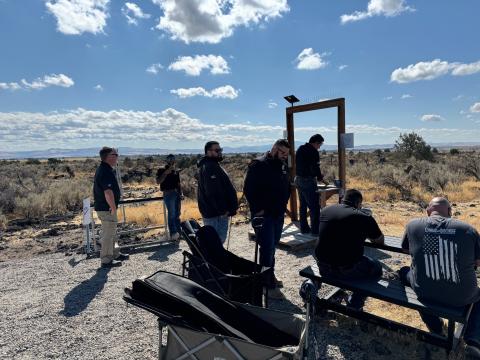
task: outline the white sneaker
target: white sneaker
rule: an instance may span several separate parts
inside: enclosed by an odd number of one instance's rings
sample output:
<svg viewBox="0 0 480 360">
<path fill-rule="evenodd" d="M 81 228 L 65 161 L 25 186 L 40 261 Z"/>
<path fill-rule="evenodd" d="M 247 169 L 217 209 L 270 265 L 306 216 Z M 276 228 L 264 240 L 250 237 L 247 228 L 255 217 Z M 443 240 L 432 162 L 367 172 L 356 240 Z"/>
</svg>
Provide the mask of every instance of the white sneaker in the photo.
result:
<svg viewBox="0 0 480 360">
<path fill-rule="evenodd" d="M 170 240 L 174 240 L 175 241 L 179 239 L 180 237 L 179 233 L 175 233 L 170 235 Z"/>
</svg>

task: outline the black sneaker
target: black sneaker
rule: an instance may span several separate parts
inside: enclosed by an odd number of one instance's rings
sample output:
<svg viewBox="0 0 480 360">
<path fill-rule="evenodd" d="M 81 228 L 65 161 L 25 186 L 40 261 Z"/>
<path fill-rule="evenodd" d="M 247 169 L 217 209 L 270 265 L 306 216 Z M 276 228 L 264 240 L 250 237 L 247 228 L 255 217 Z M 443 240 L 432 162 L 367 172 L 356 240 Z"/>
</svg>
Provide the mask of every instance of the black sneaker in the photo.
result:
<svg viewBox="0 0 480 360">
<path fill-rule="evenodd" d="M 119 254 L 115 260 L 120 260 L 118 261 L 127 260 L 129 259 L 129 254 L 121 253 L 119 253 Z"/>
<path fill-rule="evenodd" d="M 109 268 L 122 266 L 122 262 L 117 260 L 112 260 L 111 262 L 107 263 L 103 263 L 101 264 L 101 268 Z"/>
</svg>

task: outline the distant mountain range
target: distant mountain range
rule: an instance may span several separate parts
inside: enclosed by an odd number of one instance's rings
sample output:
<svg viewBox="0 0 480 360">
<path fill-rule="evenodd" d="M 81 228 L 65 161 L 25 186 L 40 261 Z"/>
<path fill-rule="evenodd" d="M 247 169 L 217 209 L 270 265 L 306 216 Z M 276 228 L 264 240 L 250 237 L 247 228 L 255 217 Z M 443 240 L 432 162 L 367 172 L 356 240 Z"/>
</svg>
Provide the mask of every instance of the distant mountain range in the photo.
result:
<svg viewBox="0 0 480 360">
<path fill-rule="evenodd" d="M 25 151 L 0 151 L 0 159 L 53 158 L 92 157 L 98 156 L 99 148 L 67 149 L 57 149 Z M 119 151 L 122 156 L 149 155 L 164 155 L 172 153 L 177 154 L 196 154 L 203 153 L 203 149 L 199 148 L 193 149 L 172 149 L 150 148 L 142 148 L 120 147 Z M 258 145 L 256 146 L 224 147 L 224 153 L 257 153 L 264 152 L 270 149 L 271 145 Z M 480 148 L 480 142 L 458 142 L 456 143 L 432 143 L 431 146 L 439 149 L 460 148 Z M 363 145 L 357 146 L 351 150 L 358 151 L 372 151 L 378 149 L 388 149 L 393 148 L 394 144 L 378 144 L 374 145 Z M 321 149 L 327 151 L 337 151 L 337 145 L 324 145 Z M 296 148 L 302 143 L 298 142 Z"/>
</svg>

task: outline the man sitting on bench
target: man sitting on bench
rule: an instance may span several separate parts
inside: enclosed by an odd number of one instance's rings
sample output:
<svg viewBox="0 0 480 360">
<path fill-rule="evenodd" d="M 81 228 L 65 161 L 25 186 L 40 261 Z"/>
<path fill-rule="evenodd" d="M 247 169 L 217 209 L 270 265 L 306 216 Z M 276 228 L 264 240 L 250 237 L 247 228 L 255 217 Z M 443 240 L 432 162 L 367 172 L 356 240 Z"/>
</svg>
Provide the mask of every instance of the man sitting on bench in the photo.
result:
<svg viewBox="0 0 480 360">
<path fill-rule="evenodd" d="M 345 194 L 342 203 L 328 206 L 321 210 L 318 242 L 315 249 L 315 254 L 320 272 L 323 276 L 334 276 L 344 279 L 351 279 L 380 278 L 382 274 L 382 268 L 381 263 L 364 255 L 364 243 L 367 238 L 376 243 L 383 244 L 384 236 L 370 211 L 361 209 L 363 198 L 359 190 L 349 189 Z M 347 301 L 347 306 L 359 310 L 363 309 L 366 297 L 354 292 Z"/>
<path fill-rule="evenodd" d="M 407 225 L 401 247 L 409 251 L 412 257 L 411 267 L 402 267 L 399 272 L 401 281 L 407 286 L 411 286 L 419 299 L 450 306 L 459 307 L 474 304 L 466 329 L 464 338 L 467 345 L 466 353 L 476 358 L 480 358 L 480 290 L 477 285 L 475 267 L 480 265 L 480 237 L 477 231 L 471 226 L 459 220 L 451 219 L 451 207 L 447 199 L 440 197 L 434 197 L 427 208 L 428 217 L 411 220 Z M 443 325 L 442 320 L 435 316 L 420 312 L 421 317 L 431 332 L 441 334 Z"/>
</svg>

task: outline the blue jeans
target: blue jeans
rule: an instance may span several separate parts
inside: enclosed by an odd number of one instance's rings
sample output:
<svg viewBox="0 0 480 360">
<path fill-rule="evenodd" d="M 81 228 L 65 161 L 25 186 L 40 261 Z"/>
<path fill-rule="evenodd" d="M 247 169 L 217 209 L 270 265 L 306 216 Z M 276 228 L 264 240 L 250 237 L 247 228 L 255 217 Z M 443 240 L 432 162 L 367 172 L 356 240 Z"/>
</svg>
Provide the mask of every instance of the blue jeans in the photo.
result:
<svg viewBox="0 0 480 360">
<path fill-rule="evenodd" d="M 320 211 L 319 196 L 317 192 L 317 182 L 315 177 L 301 177 L 297 176 L 295 179 L 295 184 L 299 192 L 300 206 L 300 229 L 302 233 L 306 233 L 310 232 L 313 234 L 318 234 L 319 230 L 319 223 Z M 310 211 L 310 228 L 307 221 L 307 220 L 307 206 Z"/>
<path fill-rule="evenodd" d="M 466 326 L 464 337 L 465 342 L 470 345 L 474 345 L 480 348 L 480 301 L 477 301 L 473 306 L 468 322 Z M 443 322 L 439 317 L 420 311 L 419 312 L 422 320 L 430 331 L 437 334 L 442 334 Z M 411 287 L 410 274 L 410 267 L 406 266 L 399 269 L 399 275 L 400 279 L 404 286 L 408 286 Z"/>
<path fill-rule="evenodd" d="M 167 210 L 167 214 L 168 226 L 170 235 L 180 232 L 180 221 L 181 201 L 179 192 L 176 190 L 163 191 L 163 197 L 165 205 Z"/>
<path fill-rule="evenodd" d="M 203 224 L 212 226 L 216 231 L 220 238 L 222 242 L 222 244 L 224 243 L 227 237 L 229 221 L 229 217 L 227 216 L 216 216 L 218 217 L 207 218 L 203 218 Z"/>
<path fill-rule="evenodd" d="M 277 216 L 264 216 L 263 226 L 257 231 L 257 235 L 259 247 L 259 263 L 263 266 L 272 268 L 272 274 L 274 273 L 273 271 L 275 263 L 275 253 L 276 247 L 281 237 L 284 221 L 284 214 Z"/>
</svg>

